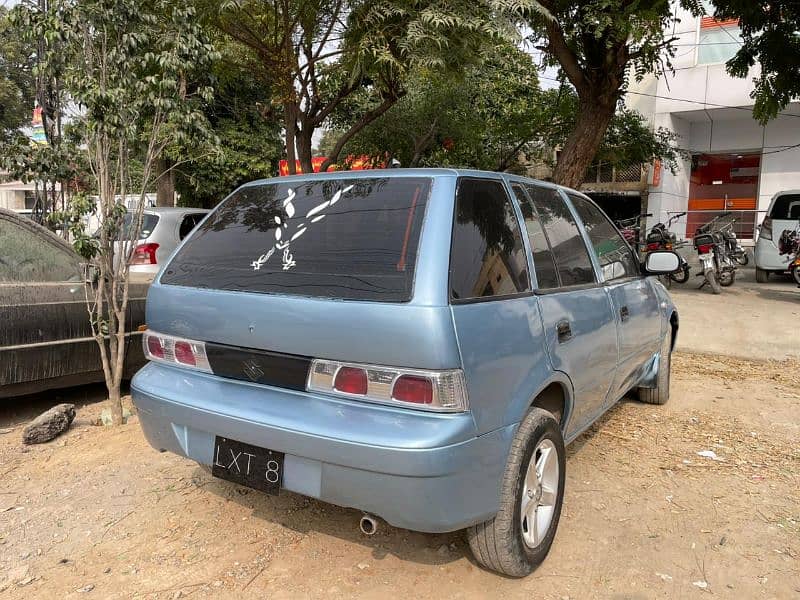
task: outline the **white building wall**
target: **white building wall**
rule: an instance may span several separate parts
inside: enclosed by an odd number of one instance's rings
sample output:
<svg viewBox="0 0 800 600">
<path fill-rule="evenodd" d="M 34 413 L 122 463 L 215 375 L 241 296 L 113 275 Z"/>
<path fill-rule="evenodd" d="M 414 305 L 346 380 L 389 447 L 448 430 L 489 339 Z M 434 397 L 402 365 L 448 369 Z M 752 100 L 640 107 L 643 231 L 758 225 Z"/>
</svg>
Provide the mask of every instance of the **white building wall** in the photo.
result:
<svg viewBox="0 0 800 600">
<path fill-rule="evenodd" d="M 791 115 L 777 117 L 764 128 L 752 118 L 752 78 L 758 74 L 758 66 L 745 78 L 732 78 L 726 72 L 724 63 L 697 65 L 697 43 L 701 21 L 675 4 L 680 21 L 670 32 L 676 38 L 676 55 L 672 60 L 674 71 L 659 78 L 648 76 L 641 82 L 632 84 L 625 103 L 642 113 L 655 127 L 664 126 L 679 135 L 676 145 L 692 153 L 762 152 L 757 205 L 759 210 L 766 210 L 772 196 L 780 190 L 800 189 L 800 147 L 790 148 L 793 144 L 800 144 L 800 102 L 791 103 L 783 112 Z M 675 174 L 665 171 L 658 187 L 650 186 L 648 211 L 654 215 L 647 226 L 666 219 L 669 211 L 680 212 L 687 209 L 689 194 L 690 162 L 685 160 Z M 676 233 L 683 233 L 679 223 L 675 228 Z"/>
</svg>

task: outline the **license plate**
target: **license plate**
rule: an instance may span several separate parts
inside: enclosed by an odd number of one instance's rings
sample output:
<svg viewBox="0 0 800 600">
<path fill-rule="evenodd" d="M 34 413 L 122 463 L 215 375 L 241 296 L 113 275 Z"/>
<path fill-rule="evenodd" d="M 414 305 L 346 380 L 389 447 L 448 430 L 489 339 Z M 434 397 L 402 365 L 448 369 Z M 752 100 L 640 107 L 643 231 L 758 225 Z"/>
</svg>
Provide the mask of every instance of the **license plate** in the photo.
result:
<svg viewBox="0 0 800 600">
<path fill-rule="evenodd" d="M 245 443 L 218 436 L 215 438 L 214 459 L 212 470 L 213 476 L 274 495 L 278 494 L 281 486 L 283 473 L 284 453 L 258 447 Z"/>
</svg>

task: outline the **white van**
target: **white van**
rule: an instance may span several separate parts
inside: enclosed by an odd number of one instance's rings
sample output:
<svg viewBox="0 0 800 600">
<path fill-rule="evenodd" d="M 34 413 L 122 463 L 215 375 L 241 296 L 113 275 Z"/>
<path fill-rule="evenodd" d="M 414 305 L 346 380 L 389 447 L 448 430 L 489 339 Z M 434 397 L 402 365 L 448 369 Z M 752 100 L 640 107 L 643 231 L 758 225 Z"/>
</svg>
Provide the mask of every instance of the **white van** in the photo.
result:
<svg viewBox="0 0 800 600">
<path fill-rule="evenodd" d="M 788 190 L 777 193 L 771 200 L 767 214 L 760 228 L 760 232 L 755 248 L 756 280 L 761 283 L 767 282 L 771 272 L 783 273 L 788 270 L 789 261 L 793 258 L 788 255 L 780 256 L 778 244 L 781 234 L 786 229 L 793 230 L 800 227 L 800 190 Z"/>
</svg>

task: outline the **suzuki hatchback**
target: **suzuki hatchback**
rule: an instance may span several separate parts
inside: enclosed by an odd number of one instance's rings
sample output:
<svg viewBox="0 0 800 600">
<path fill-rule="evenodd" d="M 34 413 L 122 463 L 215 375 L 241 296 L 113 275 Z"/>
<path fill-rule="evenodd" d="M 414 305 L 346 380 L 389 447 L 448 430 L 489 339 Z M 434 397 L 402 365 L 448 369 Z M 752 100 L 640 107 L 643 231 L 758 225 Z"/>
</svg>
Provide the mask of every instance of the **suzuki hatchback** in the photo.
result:
<svg viewBox="0 0 800 600">
<path fill-rule="evenodd" d="M 181 245 L 149 290 L 144 347 L 151 362 L 134 377 L 132 392 L 146 438 L 155 449 L 172 451 L 211 467 L 214 476 L 273 494 L 286 490 L 364 511 L 367 525 L 375 514 L 395 526 L 426 532 L 444 532 L 467 528 L 470 545 L 479 563 L 509 576 L 524 576 L 545 558 L 556 533 L 565 486 L 565 442 L 570 442 L 630 390 L 649 403 L 665 403 L 669 393 L 670 357 L 679 320 L 665 288 L 644 273 L 667 273 L 678 268 L 677 254 L 651 252 L 644 267 L 602 211 L 584 195 L 557 186 L 503 174 L 435 169 L 313 174 L 254 182 L 235 190 Z"/>
</svg>

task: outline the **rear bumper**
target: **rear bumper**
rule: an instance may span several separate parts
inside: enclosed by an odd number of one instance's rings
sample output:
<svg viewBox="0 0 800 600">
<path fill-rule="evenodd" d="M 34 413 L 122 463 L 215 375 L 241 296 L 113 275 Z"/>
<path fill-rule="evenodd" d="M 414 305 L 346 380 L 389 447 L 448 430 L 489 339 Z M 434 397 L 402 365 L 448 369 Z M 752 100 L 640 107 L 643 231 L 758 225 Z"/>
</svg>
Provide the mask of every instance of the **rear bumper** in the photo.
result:
<svg viewBox="0 0 800 600">
<path fill-rule="evenodd" d="M 516 424 L 477 437 L 470 414 L 442 415 L 336 400 L 316 395 L 247 384 L 149 363 L 132 381 L 132 394 L 147 441 L 155 448 L 173 452 L 207 465 L 212 464 L 214 437 L 218 435 L 286 453 L 283 488 L 338 505 L 374 513 L 395 526 L 426 532 L 441 532 L 457 530 L 490 518 L 498 511 L 500 482 Z"/>
<path fill-rule="evenodd" d="M 771 271 L 784 271 L 788 270 L 791 257 L 787 255 L 780 255 L 778 248 L 774 241 L 761 237 L 760 236 L 756 243 L 754 255 L 756 266 L 760 269 Z"/>
</svg>

